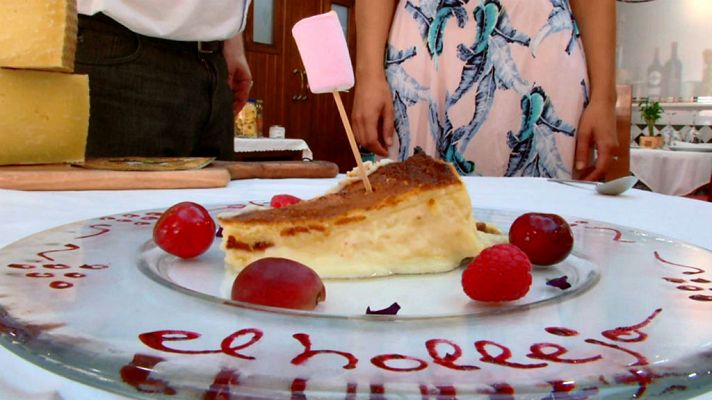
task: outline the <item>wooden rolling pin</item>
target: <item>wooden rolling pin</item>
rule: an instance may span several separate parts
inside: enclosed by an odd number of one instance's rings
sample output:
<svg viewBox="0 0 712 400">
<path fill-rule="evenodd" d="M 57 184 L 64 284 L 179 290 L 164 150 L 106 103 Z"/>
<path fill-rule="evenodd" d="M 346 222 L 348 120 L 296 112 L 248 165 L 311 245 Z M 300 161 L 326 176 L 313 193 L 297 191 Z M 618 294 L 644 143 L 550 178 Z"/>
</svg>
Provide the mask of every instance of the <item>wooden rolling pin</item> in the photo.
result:
<svg viewBox="0 0 712 400">
<path fill-rule="evenodd" d="M 263 178 L 267 179 L 288 178 L 334 178 L 338 173 L 338 167 L 335 163 L 324 161 L 266 161 L 244 162 L 230 162 L 214 161 L 211 167 L 226 168 L 230 173 L 232 179 L 240 179 Z"/>
<path fill-rule="evenodd" d="M 200 169 L 169 171 L 121 171 L 98 169 L 90 169 L 61 164 L 21 166 L 0 166 L 0 189 L 8 189 L 34 191 L 93 190 L 127 190 L 225 187 L 231 179 L 239 179 L 262 178 L 267 179 L 290 178 L 334 178 L 338 173 L 338 165 L 324 161 L 273 161 L 251 162 L 230 162 L 214 161 L 210 166 Z"/>
<path fill-rule="evenodd" d="M 67 165 L 34 165 L 32 166 L 10 166 L 0 167 L 0 188 L 33 191 L 92 190 L 128 190 L 151 189 L 202 188 L 226 187 L 230 180 L 230 173 L 224 168 L 209 168 L 175 171 L 118 171 L 80 168 Z"/>
</svg>

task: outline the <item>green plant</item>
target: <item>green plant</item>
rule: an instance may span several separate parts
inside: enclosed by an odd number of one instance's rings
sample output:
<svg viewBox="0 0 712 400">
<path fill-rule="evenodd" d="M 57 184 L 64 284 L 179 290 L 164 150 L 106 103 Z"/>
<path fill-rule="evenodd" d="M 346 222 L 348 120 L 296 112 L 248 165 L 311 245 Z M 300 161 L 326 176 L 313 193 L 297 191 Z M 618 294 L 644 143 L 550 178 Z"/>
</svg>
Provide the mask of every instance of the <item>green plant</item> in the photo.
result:
<svg viewBox="0 0 712 400">
<path fill-rule="evenodd" d="M 656 122 L 660 119 L 664 110 L 658 101 L 651 101 L 646 98 L 639 103 L 639 110 L 640 110 L 642 119 L 646 122 L 648 129 L 648 136 L 654 136 L 654 126 Z"/>
</svg>

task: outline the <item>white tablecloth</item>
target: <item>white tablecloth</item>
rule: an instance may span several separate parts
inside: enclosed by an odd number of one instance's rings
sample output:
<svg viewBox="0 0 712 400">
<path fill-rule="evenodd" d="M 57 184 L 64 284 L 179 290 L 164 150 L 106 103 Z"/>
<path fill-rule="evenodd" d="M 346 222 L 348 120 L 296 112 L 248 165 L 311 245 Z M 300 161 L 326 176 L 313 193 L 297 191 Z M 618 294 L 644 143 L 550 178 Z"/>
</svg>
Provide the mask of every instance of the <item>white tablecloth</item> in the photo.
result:
<svg viewBox="0 0 712 400">
<path fill-rule="evenodd" d="M 264 152 L 271 151 L 298 151 L 302 152 L 302 159 L 313 159 L 313 154 L 307 143 L 301 139 L 285 138 L 281 139 L 275 138 L 234 138 L 234 148 L 236 153 Z"/>
<path fill-rule="evenodd" d="M 707 248 L 712 248 L 712 203 L 658 194 L 634 189 L 618 197 L 606 197 L 584 188 L 576 188 L 531 178 L 465 178 L 475 207 L 542 211 L 593 219 L 663 233 L 667 236 Z M 227 188 L 204 190 L 91 191 L 87 192 L 27 192 L 0 190 L 0 248 L 31 234 L 60 225 L 100 216 L 142 209 L 164 208 L 180 201 L 190 200 L 205 204 L 216 203 L 230 203 L 258 199 L 269 199 L 273 194 L 288 193 L 304 198 L 316 196 L 334 185 L 335 179 L 314 180 L 293 179 L 289 180 L 253 180 L 233 181 Z M 0 347 L 0 399 L 14 399 L 33 400 L 41 399 L 92 400 L 117 400 L 126 398 L 72 381 L 35 366 Z M 712 394 L 697 399 L 712 399 Z"/>
<path fill-rule="evenodd" d="M 659 193 L 678 196 L 690 194 L 702 186 L 710 182 L 710 178 L 712 174 L 712 152 L 677 151 L 656 149 L 631 149 L 630 164 L 631 172 L 653 191 Z"/>
</svg>

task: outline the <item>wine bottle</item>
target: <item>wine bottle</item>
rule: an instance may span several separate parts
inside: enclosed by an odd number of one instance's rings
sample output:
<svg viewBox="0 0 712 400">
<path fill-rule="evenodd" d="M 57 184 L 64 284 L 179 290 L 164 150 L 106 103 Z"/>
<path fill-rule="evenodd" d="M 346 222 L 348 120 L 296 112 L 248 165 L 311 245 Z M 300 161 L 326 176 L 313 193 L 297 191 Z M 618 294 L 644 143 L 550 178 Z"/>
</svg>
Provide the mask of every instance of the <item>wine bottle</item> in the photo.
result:
<svg viewBox="0 0 712 400">
<path fill-rule="evenodd" d="M 658 99 L 661 95 L 661 86 L 663 75 L 663 67 L 660 61 L 659 54 L 659 48 L 656 48 L 655 51 L 653 61 L 648 67 L 647 72 L 647 97 L 653 99 Z"/>
<path fill-rule="evenodd" d="M 671 51 L 669 59 L 665 63 L 663 71 L 662 89 L 661 94 L 663 98 L 674 98 L 681 97 L 682 91 L 682 63 L 678 56 L 678 42 L 672 42 L 671 47 Z"/>
<path fill-rule="evenodd" d="M 706 49 L 703 51 L 702 58 L 704 63 L 702 79 L 701 83 L 696 96 L 712 96 L 712 49 Z"/>
</svg>

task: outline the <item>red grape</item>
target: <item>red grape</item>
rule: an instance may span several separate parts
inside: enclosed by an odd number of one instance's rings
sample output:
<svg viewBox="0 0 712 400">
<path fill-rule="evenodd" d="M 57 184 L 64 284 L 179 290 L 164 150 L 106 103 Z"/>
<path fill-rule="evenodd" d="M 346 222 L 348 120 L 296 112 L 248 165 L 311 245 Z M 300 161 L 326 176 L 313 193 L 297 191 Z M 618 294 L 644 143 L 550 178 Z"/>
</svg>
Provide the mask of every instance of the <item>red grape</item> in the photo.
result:
<svg viewBox="0 0 712 400">
<path fill-rule="evenodd" d="M 211 245 L 214 239 L 216 226 L 214 221 L 208 212 L 202 205 L 192 202 L 181 202 L 170 207 L 164 212 L 154 226 L 153 239 L 160 248 L 169 253 L 182 258 L 192 258 L 204 253 Z"/>
<path fill-rule="evenodd" d="M 539 265 L 551 265 L 562 261 L 569 255 L 573 248 L 574 238 L 569 224 L 560 216 L 555 214 L 537 213 L 532 212 L 521 215 L 511 225 L 509 233 L 509 241 L 526 253 L 532 263 Z"/>
<path fill-rule="evenodd" d="M 325 300 L 326 290 L 319 276 L 310 268 L 298 262 L 283 258 L 262 258 L 251 263 L 240 272 L 233 283 L 231 294 L 233 300 L 247 302 L 269 306 L 295 309 L 310 310 L 314 309 L 319 302 Z"/>
</svg>

